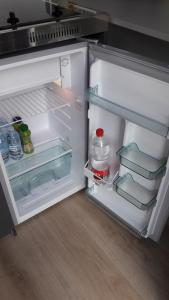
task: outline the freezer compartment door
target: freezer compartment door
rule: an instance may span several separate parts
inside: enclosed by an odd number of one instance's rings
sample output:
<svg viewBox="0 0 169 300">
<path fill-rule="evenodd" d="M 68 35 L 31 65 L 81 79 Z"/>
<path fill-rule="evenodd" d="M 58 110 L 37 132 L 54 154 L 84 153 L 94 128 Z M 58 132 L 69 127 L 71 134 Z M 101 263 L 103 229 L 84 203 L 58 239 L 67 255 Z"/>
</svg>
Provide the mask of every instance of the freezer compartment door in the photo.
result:
<svg viewBox="0 0 169 300">
<path fill-rule="evenodd" d="M 168 173 L 169 139 L 168 141 L 169 115 L 169 104 L 168 100 L 169 90 L 169 75 L 161 68 L 154 69 L 150 63 L 145 64 L 120 54 L 115 51 L 111 51 L 97 45 L 91 45 L 90 50 L 91 67 L 90 70 L 90 89 L 88 93 L 89 109 L 89 163 L 85 168 L 85 174 L 88 178 L 88 194 L 107 210 L 114 216 L 144 237 L 150 237 L 155 240 L 158 240 L 164 227 L 169 211 L 167 201 L 169 186 Z M 104 129 L 106 135 L 109 140 L 111 148 L 111 154 L 110 175 L 107 182 L 96 179 L 90 167 L 90 147 L 93 135 L 95 135 L 96 129 L 100 127 Z"/>
</svg>

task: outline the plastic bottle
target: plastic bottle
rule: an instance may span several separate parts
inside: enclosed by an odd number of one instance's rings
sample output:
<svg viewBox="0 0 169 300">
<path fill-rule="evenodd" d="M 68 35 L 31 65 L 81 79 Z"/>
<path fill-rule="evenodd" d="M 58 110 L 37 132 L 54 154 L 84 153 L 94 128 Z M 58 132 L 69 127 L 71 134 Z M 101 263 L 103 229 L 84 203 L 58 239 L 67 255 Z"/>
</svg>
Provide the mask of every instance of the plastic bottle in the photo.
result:
<svg viewBox="0 0 169 300">
<path fill-rule="evenodd" d="M 0 152 L 4 161 L 7 162 L 7 161 L 9 157 L 9 149 L 6 137 L 3 133 L 0 133 Z"/>
<path fill-rule="evenodd" d="M 20 132 L 21 140 L 23 148 L 24 153 L 29 154 L 33 152 L 34 150 L 33 144 L 31 138 L 31 131 L 29 129 L 27 124 L 21 124 L 20 127 Z"/>
<path fill-rule="evenodd" d="M 110 146 L 108 141 L 104 135 L 104 131 L 102 128 L 98 128 L 96 131 L 96 137 L 95 135 L 92 141 L 91 154 L 91 162 L 92 172 L 97 176 L 94 178 L 99 180 L 98 176 L 102 179 L 106 180 L 107 179 L 109 174 Z"/>
<path fill-rule="evenodd" d="M 9 130 L 8 134 L 8 138 L 9 152 L 11 158 L 17 160 L 21 159 L 23 155 L 23 153 L 21 143 L 20 137 L 17 131 L 16 132 L 12 126 Z"/>
<path fill-rule="evenodd" d="M 18 132 L 20 131 L 20 127 L 22 123 L 23 125 L 22 118 L 19 116 L 14 116 L 12 120 L 12 121 L 16 123 L 13 124 L 14 129 Z"/>
<path fill-rule="evenodd" d="M 7 139 L 7 137 L 8 131 L 11 126 L 9 124 L 8 126 L 8 121 L 4 120 L 6 119 L 0 116 L 0 132 L 6 136 Z"/>
</svg>

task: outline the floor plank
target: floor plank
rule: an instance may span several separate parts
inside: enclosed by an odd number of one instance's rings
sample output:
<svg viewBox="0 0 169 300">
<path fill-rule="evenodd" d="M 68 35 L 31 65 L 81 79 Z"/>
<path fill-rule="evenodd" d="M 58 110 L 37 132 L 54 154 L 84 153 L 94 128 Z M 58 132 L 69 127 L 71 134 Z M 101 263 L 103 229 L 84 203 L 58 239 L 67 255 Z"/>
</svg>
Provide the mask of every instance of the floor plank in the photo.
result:
<svg viewBox="0 0 169 300">
<path fill-rule="evenodd" d="M 104 212 L 88 200 L 84 192 L 80 192 L 16 228 L 18 232 L 18 237 L 6 237 L 0 240 L 0 291 L 1 299 L 6 300 L 19 299 L 44 300 L 130 300 L 169 300 L 169 287 L 168 283 L 169 273 L 169 245 L 168 236 L 169 228 L 166 228 L 159 245 L 149 240 L 139 240 L 104 213 Z"/>
</svg>

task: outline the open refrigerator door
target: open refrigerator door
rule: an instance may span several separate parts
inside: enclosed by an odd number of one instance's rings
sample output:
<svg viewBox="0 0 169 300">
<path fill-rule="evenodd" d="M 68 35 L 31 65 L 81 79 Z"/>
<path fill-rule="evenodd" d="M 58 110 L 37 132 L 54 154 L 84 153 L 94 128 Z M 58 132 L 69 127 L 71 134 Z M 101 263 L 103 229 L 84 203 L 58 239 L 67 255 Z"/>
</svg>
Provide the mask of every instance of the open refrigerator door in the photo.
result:
<svg viewBox="0 0 169 300">
<path fill-rule="evenodd" d="M 88 178 L 88 195 L 92 198 L 110 214 L 127 226 L 140 236 L 149 237 L 156 241 L 159 239 L 169 214 L 169 203 L 168 199 L 169 189 L 169 173 L 168 164 L 169 148 L 168 133 L 169 125 L 168 121 L 169 117 L 169 106 L 168 102 L 169 86 L 169 75 L 162 69 L 156 67 L 156 72 L 152 65 L 147 63 L 145 64 L 116 52 L 108 50 L 100 46 L 92 45 L 90 50 L 92 61 L 90 75 L 90 88 L 88 96 L 89 106 L 89 150 L 92 139 L 98 127 L 103 129 L 111 145 L 110 174 L 107 180 L 98 179 L 92 171 L 90 160 L 90 149 L 89 152 L 89 163 L 85 168 L 85 174 Z"/>
</svg>

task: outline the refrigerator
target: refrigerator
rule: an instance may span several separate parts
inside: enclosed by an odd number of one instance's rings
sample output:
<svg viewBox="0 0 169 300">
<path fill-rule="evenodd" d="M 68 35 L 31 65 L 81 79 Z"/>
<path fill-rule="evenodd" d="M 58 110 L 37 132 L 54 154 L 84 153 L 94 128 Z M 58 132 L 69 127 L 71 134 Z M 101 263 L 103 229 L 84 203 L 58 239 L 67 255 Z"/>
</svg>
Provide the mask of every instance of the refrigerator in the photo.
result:
<svg viewBox="0 0 169 300">
<path fill-rule="evenodd" d="M 169 120 L 169 74 L 166 67 L 134 57 L 128 53 L 107 46 L 86 41 L 78 41 L 69 45 L 8 57 L 0 61 L 0 116 L 4 117 L 7 122 L 6 126 L 13 125 L 12 118 L 19 115 L 25 123 L 29 125 L 34 149 L 33 154 L 24 154 L 23 158 L 19 160 L 10 159 L 6 164 L 0 156 L 0 181 L 15 225 L 23 222 L 80 190 L 85 189 L 89 197 L 107 213 L 141 237 L 148 238 L 158 241 L 161 235 L 169 214 L 169 171 L 168 164 L 169 144 L 168 140 Z M 92 139 L 98 127 L 103 128 L 111 146 L 111 169 L 109 179 L 97 181 L 90 166 L 90 149 Z"/>
</svg>

